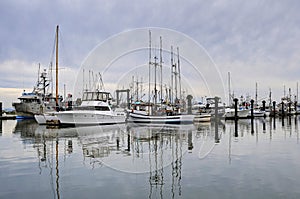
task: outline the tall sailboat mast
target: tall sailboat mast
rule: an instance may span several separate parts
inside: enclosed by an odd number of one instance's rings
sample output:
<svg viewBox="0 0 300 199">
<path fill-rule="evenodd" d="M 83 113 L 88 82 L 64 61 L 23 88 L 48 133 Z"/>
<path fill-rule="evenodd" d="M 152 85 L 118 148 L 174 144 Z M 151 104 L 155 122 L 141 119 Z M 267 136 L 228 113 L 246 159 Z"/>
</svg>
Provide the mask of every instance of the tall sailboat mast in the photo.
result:
<svg viewBox="0 0 300 199">
<path fill-rule="evenodd" d="M 170 95 L 170 100 L 172 104 L 173 102 L 173 83 L 174 79 L 173 81 L 174 77 L 174 73 L 173 70 L 174 66 L 173 59 L 173 46 L 171 46 L 171 85 L 170 92 L 171 90 Z"/>
<path fill-rule="evenodd" d="M 154 70 L 155 68 L 154 74 L 155 72 L 154 77 L 154 99 L 155 109 L 156 111 L 157 99 L 157 65 L 158 65 L 157 61 L 157 57 L 155 55 L 154 60 Z"/>
<path fill-rule="evenodd" d="M 56 31 L 56 108 L 58 108 L 58 35 L 59 27 L 57 24 Z"/>
<path fill-rule="evenodd" d="M 297 92 L 296 95 L 296 100 L 298 104 L 298 83 L 297 81 L 296 92 Z"/>
<path fill-rule="evenodd" d="M 149 82 L 148 89 L 148 102 L 150 106 L 150 102 L 151 96 L 150 98 L 150 93 L 151 87 L 150 89 L 151 75 L 151 32 L 149 29 L 149 72 L 148 77 L 149 75 L 149 80 L 148 84 Z"/>
<path fill-rule="evenodd" d="M 181 96 L 182 98 L 181 94 L 182 96 L 181 89 L 181 79 L 180 64 L 179 51 L 179 47 L 177 47 L 177 52 L 178 66 L 178 71 L 179 85 L 179 103 L 181 103 Z"/>
<path fill-rule="evenodd" d="M 162 103 L 162 98 L 163 100 L 162 94 L 163 96 L 162 80 L 162 62 L 163 64 L 162 57 L 162 38 L 160 35 L 160 103 Z"/>
<path fill-rule="evenodd" d="M 231 97 L 231 89 L 230 85 L 231 83 L 230 76 L 230 72 L 228 72 L 228 88 L 229 96 L 228 94 L 229 99 L 228 103 L 229 102 L 228 106 L 231 106 L 231 101 L 232 103 L 231 99 L 232 95 Z"/>
<path fill-rule="evenodd" d="M 256 86 L 255 99 L 255 105 L 258 105 L 258 85 L 256 81 Z"/>
</svg>

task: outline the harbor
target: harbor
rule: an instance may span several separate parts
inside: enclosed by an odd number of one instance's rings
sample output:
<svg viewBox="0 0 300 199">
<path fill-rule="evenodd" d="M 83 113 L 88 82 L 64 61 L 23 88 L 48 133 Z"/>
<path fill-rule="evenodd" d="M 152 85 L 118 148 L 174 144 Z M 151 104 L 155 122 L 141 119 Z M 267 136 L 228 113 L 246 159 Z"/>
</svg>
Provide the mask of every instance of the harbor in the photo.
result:
<svg viewBox="0 0 300 199">
<path fill-rule="evenodd" d="M 107 198 L 197 198 L 261 198 L 298 198 L 300 194 L 298 187 L 300 174 L 298 170 L 300 164 L 298 160 L 299 142 L 299 116 L 292 116 L 284 118 L 262 118 L 254 119 L 252 125 L 250 120 L 241 120 L 237 121 L 229 120 L 218 123 L 204 123 L 196 125 L 144 125 L 124 124 L 100 126 L 61 128 L 48 128 L 43 125 L 39 125 L 33 120 L 1 120 L 0 149 L 1 182 L 0 193 L 1 198 L 68 198 L 74 196 L 81 197 L 96 198 L 104 192 Z"/>
<path fill-rule="evenodd" d="M 236 0 L 198 1 L 94 1 L 14 1 L 2 0 L 0 4 L 0 36 L 0 199 L 30 199 L 34 198 L 51 199 L 94 199 L 98 198 L 119 199 L 273 199 L 300 199 L 300 111 L 299 88 L 300 76 L 299 58 L 300 50 L 299 1 L 283 1 L 257 0 L 241 2 Z"/>
</svg>

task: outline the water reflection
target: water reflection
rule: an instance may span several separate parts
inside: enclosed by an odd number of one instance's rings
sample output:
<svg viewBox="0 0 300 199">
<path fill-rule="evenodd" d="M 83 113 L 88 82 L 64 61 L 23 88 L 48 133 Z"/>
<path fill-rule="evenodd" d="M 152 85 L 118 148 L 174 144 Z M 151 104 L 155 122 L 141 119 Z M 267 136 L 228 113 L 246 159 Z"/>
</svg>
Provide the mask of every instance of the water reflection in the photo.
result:
<svg viewBox="0 0 300 199">
<path fill-rule="evenodd" d="M 147 182 L 147 198 L 189 198 L 188 193 L 183 191 L 185 186 L 182 182 L 186 175 L 201 175 L 190 173 L 194 171 L 186 170 L 192 165 L 197 164 L 201 167 L 200 161 L 212 161 L 225 156 L 225 164 L 234 165 L 244 156 L 249 157 L 249 149 L 253 150 L 253 145 L 258 145 L 266 140 L 270 143 L 274 137 L 276 142 L 284 134 L 286 139 L 293 138 L 299 145 L 298 117 L 287 117 L 285 118 L 266 118 L 250 120 L 228 121 L 222 121 L 192 125 L 142 125 L 126 124 L 110 126 L 96 126 L 72 128 L 52 128 L 37 125 L 34 121 L 26 120 L 17 122 L 12 132 L 14 136 L 19 136 L 24 149 L 34 149 L 38 171 L 41 176 L 48 175 L 48 181 L 54 198 L 59 198 L 67 190 L 60 186 L 68 182 L 65 176 L 68 172 L 64 167 L 70 164 L 84 174 L 84 170 L 88 169 L 96 171 L 112 168 L 113 178 L 125 172 L 129 175 L 133 173 L 143 177 L 143 182 Z M 186 160 L 185 156 L 192 159 L 192 163 Z M 216 165 L 209 165 L 215 169 Z"/>
</svg>

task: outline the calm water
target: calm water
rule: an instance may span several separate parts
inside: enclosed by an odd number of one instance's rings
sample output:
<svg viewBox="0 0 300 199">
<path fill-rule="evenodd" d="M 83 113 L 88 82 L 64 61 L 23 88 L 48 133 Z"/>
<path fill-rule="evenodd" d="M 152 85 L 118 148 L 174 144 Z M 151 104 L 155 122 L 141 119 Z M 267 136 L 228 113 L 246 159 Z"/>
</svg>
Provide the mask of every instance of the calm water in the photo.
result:
<svg viewBox="0 0 300 199">
<path fill-rule="evenodd" d="M 73 198 L 203 198 L 300 198 L 300 150 L 298 126 L 300 122 L 297 117 L 283 119 L 257 119 L 251 124 L 250 120 L 240 120 L 237 125 L 231 121 L 224 121 L 217 125 L 209 123 L 197 125 L 171 126 L 146 126 L 123 125 L 53 129 L 38 125 L 33 121 L 2 121 L 0 137 L 0 198 Z"/>
</svg>

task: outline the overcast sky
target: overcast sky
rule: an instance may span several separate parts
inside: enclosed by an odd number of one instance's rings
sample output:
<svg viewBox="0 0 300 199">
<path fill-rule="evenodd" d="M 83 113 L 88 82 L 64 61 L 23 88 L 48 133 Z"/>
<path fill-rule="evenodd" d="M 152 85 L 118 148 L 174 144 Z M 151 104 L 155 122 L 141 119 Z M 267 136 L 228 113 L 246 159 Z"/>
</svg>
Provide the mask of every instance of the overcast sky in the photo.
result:
<svg viewBox="0 0 300 199">
<path fill-rule="evenodd" d="M 51 0 L 47 1 L 33 0 L 1 0 L 0 5 L 0 89 L 0 101 L 4 101 L 4 106 L 10 107 L 24 88 L 31 89 L 37 78 L 38 62 L 46 69 L 52 59 L 56 25 L 60 25 L 60 64 L 62 68 L 60 74 L 61 81 L 69 87 L 85 59 L 95 47 L 109 38 L 122 32 L 138 28 L 155 27 L 170 29 L 181 33 L 191 38 L 205 49 L 208 54 L 219 69 L 224 82 L 227 87 L 227 73 L 231 72 L 232 89 L 238 96 L 248 94 L 254 96 L 256 81 L 258 85 L 260 99 L 268 96 L 270 87 L 277 102 L 283 94 L 283 87 L 292 88 L 292 93 L 296 95 L 296 85 L 300 78 L 300 69 L 298 65 L 300 61 L 300 2 L 296 0 L 254 0 L 250 1 L 232 0 L 203 1 L 199 0 L 192 0 L 186 1 L 172 0 L 118 0 L 97 1 L 89 0 Z"/>
</svg>

